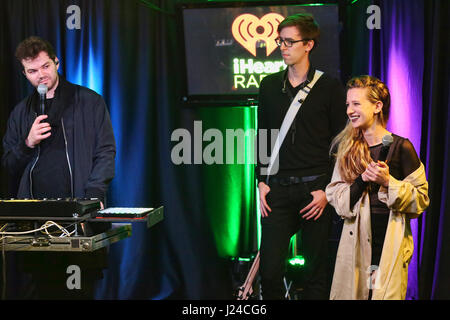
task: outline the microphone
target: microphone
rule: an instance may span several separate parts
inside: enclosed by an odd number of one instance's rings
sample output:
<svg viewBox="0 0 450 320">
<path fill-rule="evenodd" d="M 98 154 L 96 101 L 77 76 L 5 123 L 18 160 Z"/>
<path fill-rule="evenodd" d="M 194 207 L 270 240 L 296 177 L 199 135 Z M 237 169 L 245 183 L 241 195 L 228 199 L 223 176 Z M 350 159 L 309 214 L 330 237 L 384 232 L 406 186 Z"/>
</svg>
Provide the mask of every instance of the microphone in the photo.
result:
<svg viewBox="0 0 450 320">
<path fill-rule="evenodd" d="M 286 78 L 283 83 L 283 86 L 281 91 L 283 92 L 281 93 L 287 93 L 286 86 Z"/>
<path fill-rule="evenodd" d="M 285 93 L 283 94 L 287 93 L 286 85 L 288 74 L 288 69 L 286 69 L 283 75 L 283 86 L 281 91 L 283 92 L 281 93 Z"/>
<path fill-rule="evenodd" d="M 378 160 L 383 162 L 386 161 L 387 156 L 391 145 L 393 141 L 393 139 L 392 135 L 384 135 L 382 138 L 382 143 L 383 145 L 380 151 L 380 154 Z"/>
<path fill-rule="evenodd" d="M 41 115 L 45 114 L 45 102 L 46 94 L 48 90 L 48 88 L 47 86 L 43 84 L 39 84 L 37 90 L 40 96 L 40 104 L 39 115 Z"/>
</svg>

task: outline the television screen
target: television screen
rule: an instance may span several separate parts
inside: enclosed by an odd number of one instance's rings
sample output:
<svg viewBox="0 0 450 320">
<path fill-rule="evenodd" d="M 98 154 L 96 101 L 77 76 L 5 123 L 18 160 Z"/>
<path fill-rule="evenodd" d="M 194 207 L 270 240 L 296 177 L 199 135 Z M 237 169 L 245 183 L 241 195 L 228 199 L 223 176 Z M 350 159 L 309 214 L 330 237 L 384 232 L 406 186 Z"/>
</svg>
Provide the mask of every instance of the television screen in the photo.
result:
<svg viewBox="0 0 450 320">
<path fill-rule="evenodd" d="M 298 13 L 311 13 L 321 28 L 321 34 L 318 45 L 313 51 L 310 57 L 313 66 L 338 78 L 340 73 L 339 40 L 340 25 L 337 4 L 325 4 L 281 5 L 268 2 L 260 4 L 242 2 L 238 4 L 234 3 L 196 4 L 185 4 L 180 7 L 184 41 L 184 49 L 186 84 L 186 94 L 183 99 L 187 102 L 200 102 L 221 103 L 228 102 L 244 104 L 251 104 L 256 100 L 260 82 L 268 74 L 280 71 L 286 68 L 274 39 L 278 36 L 277 26 L 285 17 Z"/>
</svg>

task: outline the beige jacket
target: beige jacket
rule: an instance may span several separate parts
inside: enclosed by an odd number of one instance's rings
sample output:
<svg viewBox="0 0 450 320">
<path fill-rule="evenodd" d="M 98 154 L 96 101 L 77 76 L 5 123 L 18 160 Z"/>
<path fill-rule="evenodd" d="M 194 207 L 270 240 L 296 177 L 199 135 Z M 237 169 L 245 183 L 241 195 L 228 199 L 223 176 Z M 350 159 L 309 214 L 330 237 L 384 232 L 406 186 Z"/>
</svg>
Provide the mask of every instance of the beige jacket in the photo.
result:
<svg viewBox="0 0 450 320">
<path fill-rule="evenodd" d="M 410 225 L 410 219 L 418 217 L 427 207 L 429 203 L 428 192 L 428 185 L 423 164 L 401 182 L 391 176 L 388 188 L 381 187 L 378 193 L 379 200 L 388 205 L 390 212 L 379 268 L 377 272 L 375 284 L 371 286 L 373 289 L 372 300 L 405 299 L 408 279 L 408 266 L 411 259 L 414 247 Z M 371 255 L 371 235 L 369 195 L 366 191 L 355 205 L 352 211 L 350 207 L 350 184 L 342 180 L 336 164 L 334 170 L 332 180 L 326 188 L 327 199 L 341 217 L 345 219 L 338 250 L 330 296 L 332 300 L 368 299 L 369 289 L 369 278 Z"/>
</svg>

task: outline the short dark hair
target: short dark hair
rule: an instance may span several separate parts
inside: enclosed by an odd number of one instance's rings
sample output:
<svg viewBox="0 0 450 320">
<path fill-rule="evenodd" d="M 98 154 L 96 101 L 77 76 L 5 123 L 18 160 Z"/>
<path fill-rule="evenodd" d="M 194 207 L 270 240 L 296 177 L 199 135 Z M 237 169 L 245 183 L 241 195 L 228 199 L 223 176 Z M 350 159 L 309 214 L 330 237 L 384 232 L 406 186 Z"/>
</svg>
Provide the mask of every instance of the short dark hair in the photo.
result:
<svg viewBox="0 0 450 320">
<path fill-rule="evenodd" d="M 25 39 L 17 46 L 15 54 L 16 58 L 18 59 L 20 63 L 24 60 L 29 59 L 33 59 L 38 56 L 40 52 L 44 51 L 48 54 L 49 58 L 55 61 L 56 55 L 53 46 L 47 41 L 39 37 L 35 36 L 30 37 Z"/>
<path fill-rule="evenodd" d="M 287 17 L 279 24 L 277 30 L 279 34 L 283 28 L 291 26 L 296 26 L 300 34 L 303 39 L 314 40 L 314 45 L 313 50 L 317 46 L 319 41 L 320 31 L 319 26 L 312 15 L 308 13 L 301 13 L 293 15 Z"/>
</svg>

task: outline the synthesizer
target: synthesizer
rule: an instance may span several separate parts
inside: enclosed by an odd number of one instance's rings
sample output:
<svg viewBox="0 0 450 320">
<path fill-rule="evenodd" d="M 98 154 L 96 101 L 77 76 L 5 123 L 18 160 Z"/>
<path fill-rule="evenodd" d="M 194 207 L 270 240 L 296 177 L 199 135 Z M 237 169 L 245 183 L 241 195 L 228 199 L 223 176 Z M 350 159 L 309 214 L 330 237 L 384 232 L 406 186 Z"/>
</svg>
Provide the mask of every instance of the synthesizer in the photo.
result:
<svg viewBox="0 0 450 320">
<path fill-rule="evenodd" d="M 144 218 L 150 213 L 155 210 L 153 209 L 155 208 L 140 208 L 120 207 L 110 207 L 112 208 L 108 208 L 98 211 L 98 215 L 97 218 L 113 218 L 122 219 L 120 218 L 135 219 Z"/>
<path fill-rule="evenodd" d="M 100 207 L 100 199 L 85 199 L 59 198 L 57 199 L 0 199 L 0 219 L 3 217 L 44 218 L 68 218 L 81 217 L 87 215 L 94 217 Z"/>
</svg>

